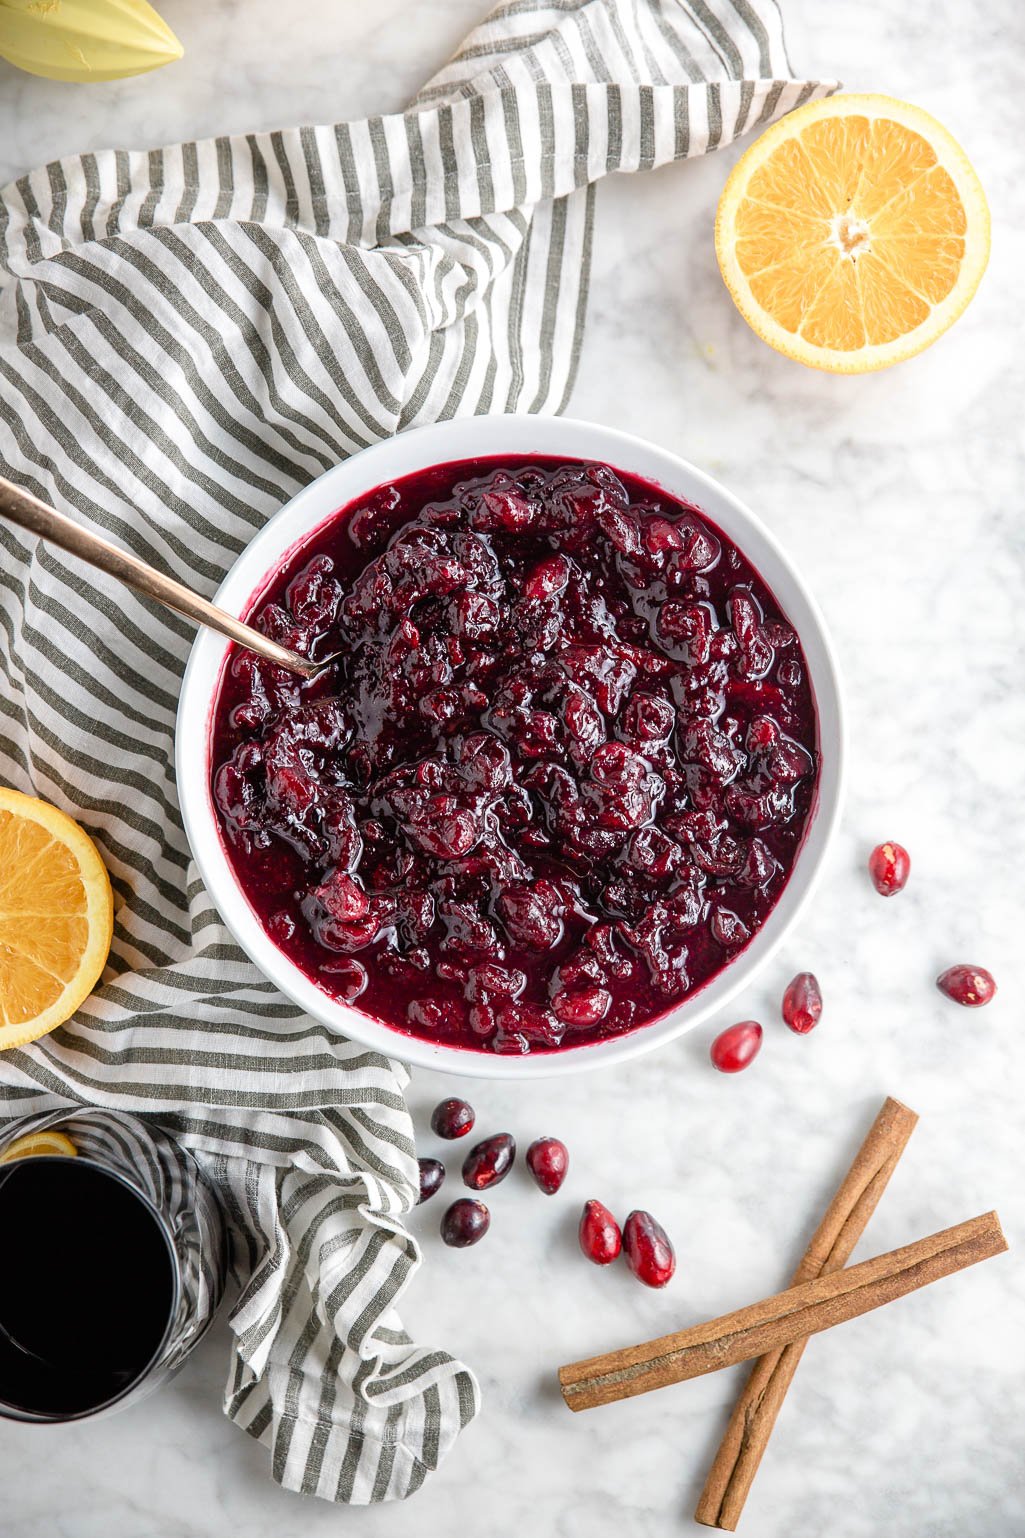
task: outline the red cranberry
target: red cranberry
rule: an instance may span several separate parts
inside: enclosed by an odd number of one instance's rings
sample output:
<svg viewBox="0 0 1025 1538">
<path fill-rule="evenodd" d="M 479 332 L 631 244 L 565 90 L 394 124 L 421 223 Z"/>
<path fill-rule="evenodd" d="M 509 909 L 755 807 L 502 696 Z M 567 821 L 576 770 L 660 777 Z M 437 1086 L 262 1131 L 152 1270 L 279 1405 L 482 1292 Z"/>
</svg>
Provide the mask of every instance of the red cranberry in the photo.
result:
<svg viewBox="0 0 1025 1538">
<path fill-rule="evenodd" d="M 584 1204 L 578 1232 L 580 1246 L 584 1255 L 595 1264 L 604 1266 L 615 1260 L 622 1250 L 622 1236 L 621 1231 L 610 1211 L 599 1200 L 591 1199 Z"/>
<path fill-rule="evenodd" d="M 515 1141 L 510 1134 L 502 1133 L 486 1138 L 474 1146 L 463 1161 L 462 1172 L 464 1183 L 472 1189 L 479 1191 L 495 1185 L 506 1177 L 513 1165 L 516 1149 Z"/>
<path fill-rule="evenodd" d="M 419 1204 L 426 1202 L 440 1189 L 444 1181 L 446 1172 L 444 1166 L 441 1161 L 433 1158 L 420 1158 L 418 1162 L 419 1168 Z"/>
<path fill-rule="evenodd" d="M 996 982 L 987 970 L 973 965 L 961 964 L 947 969 L 937 979 L 937 987 L 951 1000 L 965 1007 L 980 1007 L 990 1002 L 997 990 Z"/>
<path fill-rule="evenodd" d="M 608 991 L 599 987 L 591 987 L 577 990 L 561 990 L 556 992 L 552 1000 L 552 1011 L 563 1024 L 571 1028 L 584 1028 L 597 1024 L 607 1013 L 612 1001 Z"/>
<path fill-rule="evenodd" d="M 656 881 L 662 881 L 671 877 L 678 868 L 681 860 L 681 850 L 679 845 L 656 827 L 642 827 L 632 834 L 626 851 L 626 864 Z"/>
<path fill-rule="evenodd" d="M 615 549 L 624 554 L 634 556 L 639 555 L 642 549 L 637 522 L 623 511 L 621 506 L 614 506 L 607 503 L 596 506 L 595 521 Z M 627 505 L 624 493 L 623 507 Z"/>
<path fill-rule="evenodd" d="M 612 786 L 625 785 L 636 788 L 644 778 L 645 767 L 642 758 L 620 743 L 608 743 L 601 746 L 592 757 L 590 771 L 592 778 L 600 784 Z"/>
<path fill-rule="evenodd" d="M 796 975 L 786 989 L 782 1000 L 782 1015 L 787 1026 L 797 1034 L 808 1034 L 819 1021 L 822 1010 L 822 994 L 817 980 L 813 974 L 805 972 Z"/>
<path fill-rule="evenodd" d="M 661 1225 L 645 1210 L 635 1210 L 629 1214 L 623 1229 L 623 1245 L 628 1265 L 635 1276 L 649 1287 L 658 1288 L 665 1286 L 674 1274 L 676 1261 L 673 1247 Z"/>
<path fill-rule="evenodd" d="M 431 1117 L 431 1128 L 438 1136 L 448 1140 L 460 1138 L 468 1134 L 474 1125 L 475 1115 L 472 1107 L 466 1102 L 456 1097 L 441 1101 L 435 1108 Z"/>
<path fill-rule="evenodd" d="M 512 491 L 494 490 L 485 493 L 480 500 L 480 508 L 474 526 L 485 530 L 498 530 L 516 533 L 530 526 L 535 517 L 535 509 L 528 500 Z"/>
<path fill-rule="evenodd" d="M 443 1215 L 440 1232 L 443 1242 L 450 1247 L 467 1247 L 476 1243 L 486 1234 L 490 1225 L 490 1211 L 484 1203 L 468 1198 L 460 1198 L 451 1204 Z"/>
<path fill-rule="evenodd" d="M 538 563 L 529 574 L 524 585 L 524 593 L 526 597 L 540 599 L 556 596 L 565 588 L 570 576 L 571 570 L 569 562 L 565 556 L 557 555 L 546 558 Z"/>
<path fill-rule="evenodd" d="M 526 1163 L 538 1186 L 545 1194 L 554 1194 L 562 1185 L 568 1169 L 568 1150 L 560 1140 L 552 1137 L 541 1137 L 532 1142 L 526 1153 Z"/>
<path fill-rule="evenodd" d="M 529 949 L 543 951 L 555 945 L 561 937 L 563 928 L 561 916 L 563 907 L 558 891 L 549 881 L 542 879 L 533 883 L 509 888 L 498 898 L 497 909 L 512 940 Z"/>
<path fill-rule="evenodd" d="M 875 846 L 869 858 L 869 872 L 876 889 L 882 896 L 891 896 L 902 890 L 906 884 L 910 873 L 910 858 L 906 850 L 900 845 L 890 840 Z"/>
<path fill-rule="evenodd" d="M 682 553 L 673 559 L 672 570 L 675 575 L 685 575 L 689 573 L 705 570 L 717 562 L 721 554 L 721 544 L 708 530 L 692 525 L 680 525 L 680 531 L 683 537 Z"/>
<path fill-rule="evenodd" d="M 727 1028 L 716 1037 L 711 1046 L 710 1055 L 714 1067 L 724 1073 L 736 1073 L 747 1067 L 760 1050 L 763 1033 L 761 1025 L 753 1021 L 744 1021 Z"/>
</svg>

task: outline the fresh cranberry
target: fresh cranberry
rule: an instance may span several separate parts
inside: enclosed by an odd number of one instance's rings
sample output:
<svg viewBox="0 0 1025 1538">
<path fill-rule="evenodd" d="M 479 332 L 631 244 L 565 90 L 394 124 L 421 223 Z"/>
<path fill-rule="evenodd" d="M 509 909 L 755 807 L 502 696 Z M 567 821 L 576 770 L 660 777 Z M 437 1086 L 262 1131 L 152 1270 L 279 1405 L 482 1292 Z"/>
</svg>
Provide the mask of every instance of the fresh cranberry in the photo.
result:
<svg viewBox="0 0 1025 1538">
<path fill-rule="evenodd" d="M 910 873 L 910 856 L 902 846 L 889 840 L 878 845 L 873 849 L 869 858 L 869 872 L 877 892 L 884 896 L 891 896 L 902 890 L 906 884 Z"/>
<path fill-rule="evenodd" d="M 481 1141 L 470 1150 L 463 1163 L 462 1176 L 465 1184 L 476 1191 L 487 1189 L 503 1180 L 508 1174 L 514 1163 L 516 1148 L 515 1141 L 510 1134 L 503 1133 L 494 1135 Z"/>
<path fill-rule="evenodd" d="M 425 1035 L 434 1035 L 454 1025 L 458 1019 L 458 1011 L 450 1001 L 440 1002 L 430 999 L 414 999 L 407 1005 L 407 1020 Z"/>
<path fill-rule="evenodd" d="M 782 1014 L 786 1025 L 797 1034 L 808 1034 L 820 1020 L 822 1009 L 822 996 L 818 981 L 812 973 L 804 972 L 796 975 L 783 993 Z"/>
<path fill-rule="evenodd" d="M 673 1247 L 661 1225 L 645 1210 L 634 1210 L 628 1216 L 623 1228 L 623 1246 L 629 1268 L 637 1278 L 651 1288 L 661 1288 L 669 1282 L 675 1271 L 675 1255 Z"/>
<path fill-rule="evenodd" d="M 545 1194 L 553 1194 L 559 1190 L 567 1174 L 569 1157 L 567 1147 L 559 1140 L 552 1137 L 542 1137 L 533 1141 L 527 1149 L 526 1163 L 537 1184 Z"/>
<path fill-rule="evenodd" d="M 733 589 L 728 604 L 732 626 L 735 633 L 742 645 L 748 644 L 757 636 L 762 620 L 761 608 L 750 589 L 738 586 Z"/>
<path fill-rule="evenodd" d="M 947 969 L 937 979 L 937 987 L 951 1000 L 965 1007 L 980 1007 L 990 1002 L 997 990 L 996 982 L 987 970 L 973 965 L 961 964 Z"/>
<path fill-rule="evenodd" d="M 443 1242 L 450 1247 L 467 1247 L 477 1243 L 487 1232 L 490 1225 L 490 1211 L 483 1202 L 467 1198 L 460 1198 L 453 1202 L 443 1215 L 440 1232 Z"/>
<path fill-rule="evenodd" d="M 437 1193 L 444 1181 L 446 1172 L 443 1163 L 438 1159 L 421 1157 L 418 1161 L 419 1169 L 419 1203 L 424 1203 Z"/>
<path fill-rule="evenodd" d="M 475 1122 L 475 1114 L 473 1108 L 466 1102 L 457 1098 L 450 1098 L 438 1103 L 431 1116 L 431 1129 L 440 1137 L 449 1140 L 461 1138 L 470 1132 Z"/>
<path fill-rule="evenodd" d="M 661 606 L 658 618 L 658 633 L 670 655 L 678 656 L 685 661 L 698 664 L 707 662 L 710 654 L 711 638 L 715 624 L 714 615 L 710 613 L 707 607 L 700 604 L 689 605 L 669 600 Z"/>
<path fill-rule="evenodd" d="M 471 812 L 459 806 L 451 796 L 441 795 L 429 798 L 420 812 L 409 820 L 408 831 L 413 840 L 427 852 L 445 860 L 454 860 L 470 851 L 479 838 L 480 829 Z"/>
<path fill-rule="evenodd" d="M 622 1236 L 621 1231 L 610 1211 L 599 1200 L 591 1199 L 584 1204 L 578 1232 L 580 1247 L 584 1255 L 595 1264 L 603 1266 L 609 1264 L 619 1256 L 622 1248 Z"/>
<path fill-rule="evenodd" d="M 759 1052 L 762 1042 L 763 1030 L 759 1023 L 752 1021 L 744 1021 L 727 1028 L 716 1037 L 710 1048 L 710 1055 L 714 1067 L 724 1073 L 736 1073 L 747 1067 Z"/>
<path fill-rule="evenodd" d="M 559 555 L 546 558 L 537 564 L 529 574 L 524 585 L 524 594 L 529 598 L 547 598 L 558 595 L 566 586 L 570 576 L 571 568 L 567 557 Z"/>
<path fill-rule="evenodd" d="M 736 914 L 727 909 L 717 909 L 712 915 L 710 927 L 712 936 L 718 943 L 727 948 L 733 948 L 744 944 L 750 937 L 750 932 Z"/>
<path fill-rule="evenodd" d="M 623 729 L 627 736 L 639 744 L 667 740 L 675 726 L 676 714 L 674 707 L 669 701 L 661 697 L 638 692 L 631 698 L 623 718 Z"/>
</svg>

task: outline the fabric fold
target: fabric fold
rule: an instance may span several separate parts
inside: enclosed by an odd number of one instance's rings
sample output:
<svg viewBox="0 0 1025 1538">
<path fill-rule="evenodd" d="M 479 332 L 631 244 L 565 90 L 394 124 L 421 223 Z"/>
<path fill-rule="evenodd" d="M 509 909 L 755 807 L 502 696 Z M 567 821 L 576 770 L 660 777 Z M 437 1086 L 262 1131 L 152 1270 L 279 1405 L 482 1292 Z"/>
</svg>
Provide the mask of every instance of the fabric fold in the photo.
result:
<svg viewBox="0 0 1025 1538">
<path fill-rule="evenodd" d="M 403 114 L 131 152 L 118 150 L 55 161 L 0 192 L 0 459 L 8 476 L 207 594 L 264 521 L 312 478 L 364 445 L 421 422 L 477 412 L 561 410 L 572 384 L 583 330 L 597 181 L 713 150 L 833 86 L 791 79 L 776 5 L 759 0 L 506 0 Z M 65 808 L 96 837 L 116 889 L 116 935 L 102 985 L 68 1026 L 0 1061 L 3 1116 L 12 1118 L 83 1102 L 155 1117 L 191 1148 L 216 1186 L 232 1221 L 238 1292 L 225 1412 L 270 1450 L 273 1477 L 289 1488 L 357 1504 L 409 1495 L 438 1464 L 479 1403 L 473 1374 L 441 1349 L 411 1342 L 395 1312 L 421 1258 L 402 1222 L 416 1195 L 416 1159 L 402 1066 L 336 1036 L 285 1001 L 236 949 L 202 889 L 183 834 L 173 775 L 174 715 L 191 627 L 0 524 L 0 777 Z"/>
</svg>

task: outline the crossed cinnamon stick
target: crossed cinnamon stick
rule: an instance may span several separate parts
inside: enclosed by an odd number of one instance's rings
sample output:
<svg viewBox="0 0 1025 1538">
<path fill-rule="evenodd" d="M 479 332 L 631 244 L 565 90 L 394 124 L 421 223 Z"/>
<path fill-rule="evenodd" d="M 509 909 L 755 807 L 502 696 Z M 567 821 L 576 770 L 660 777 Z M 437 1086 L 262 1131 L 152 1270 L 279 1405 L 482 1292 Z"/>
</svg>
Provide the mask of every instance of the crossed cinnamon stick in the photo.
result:
<svg viewBox="0 0 1025 1538">
<path fill-rule="evenodd" d="M 695 1513 L 696 1521 L 733 1532 L 781 1406 L 810 1335 L 861 1314 L 1007 1248 L 996 1214 L 991 1212 L 845 1270 L 845 1264 L 885 1188 L 918 1118 L 900 1102 L 887 1098 L 800 1263 L 789 1290 L 693 1328 L 561 1368 L 558 1375 L 565 1400 L 573 1410 L 593 1407 L 759 1357 L 735 1407 Z"/>
</svg>

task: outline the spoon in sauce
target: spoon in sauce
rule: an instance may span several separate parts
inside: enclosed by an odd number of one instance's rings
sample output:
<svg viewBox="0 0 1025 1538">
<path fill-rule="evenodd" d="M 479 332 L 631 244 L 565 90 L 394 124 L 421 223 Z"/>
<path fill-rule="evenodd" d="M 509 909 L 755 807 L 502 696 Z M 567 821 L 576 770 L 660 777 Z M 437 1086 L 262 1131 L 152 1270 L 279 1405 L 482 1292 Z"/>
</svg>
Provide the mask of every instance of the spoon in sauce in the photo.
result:
<svg viewBox="0 0 1025 1538">
<path fill-rule="evenodd" d="M 181 584 L 81 526 L 37 497 L 0 476 L 0 516 L 111 576 L 143 595 L 197 623 L 216 631 L 269 661 L 311 680 L 340 656 L 337 652 L 316 662 L 275 642 Z"/>
</svg>

